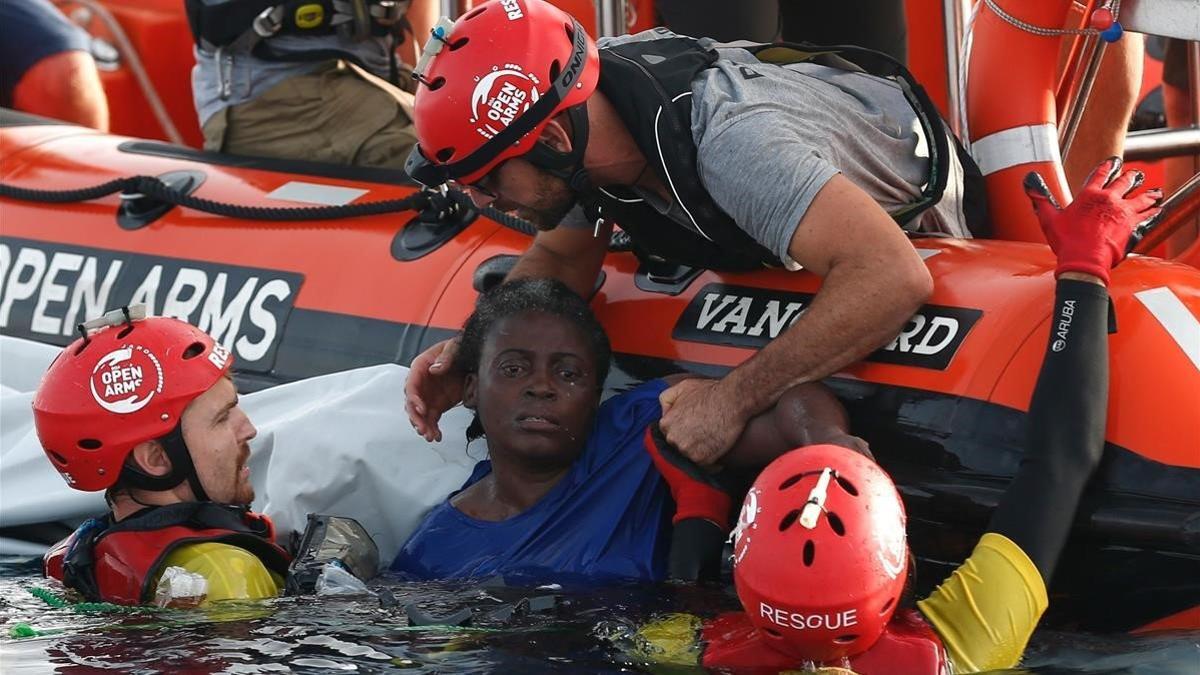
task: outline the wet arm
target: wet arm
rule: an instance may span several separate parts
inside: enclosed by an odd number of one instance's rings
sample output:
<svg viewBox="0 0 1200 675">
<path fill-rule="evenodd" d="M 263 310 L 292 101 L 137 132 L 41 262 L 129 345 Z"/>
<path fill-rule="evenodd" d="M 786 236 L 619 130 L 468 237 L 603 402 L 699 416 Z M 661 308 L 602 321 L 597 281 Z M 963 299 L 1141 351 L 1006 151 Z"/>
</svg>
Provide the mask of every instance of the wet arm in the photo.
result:
<svg viewBox="0 0 1200 675">
<path fill-rule="evenodd" d="M 1107 291 L 1096 277 L 1079 273 L 1064 273 L 1058 282 L 1050 337 L 1028 415 L 1028 445 L 1019 471 L 1001 501 L 983 538 L 972 554 L 929 598 L 917 604 L 944 640 L 959 673 L 1012 667 L 1019 659 L 1048 602 L 1046 590 L 1073 523 L 1079 501 L 1103 454 L 1108 386 Z"/>
<path fill-rule="evenodd" d="M 1080 498 L 1103 456 L 1109 377 L 1107 341 L 1107 291 L 1101 284 L 1066 277 L 1086 278 L 1090 275 L 1067 273 L 1058 281 L 1050 339 L 1028 413 L 1028 445 L 1021 466 L 993 515 L 988 531 L 1003 535 L 1019 546 L 1029 557 L 1048 584 L 1067 539 Z M 1059 344 L 1065 345 L 1059 352 L 1053 349 Z M 1064 338 L 1059 327 L 1067 326 Z"/>
<path fill-rule="evenodd" d="M 539 232 L 530 247 L 519 259 L 505 279 L 510 280 L 527 277 L 554 278 L 563 282 L 582 297 L 591 298 L 603 261 L 612 229 L 611 224 L 604 223 L 595 231 L 586 228 L 570 227 L 559 227 L 554 230 Z"/>
<path fill-rule="evenodd" d="M 802 446 L 829 443 L 852 448 L 870 456 L 866 442 L 849 433 L 849 422 L 844 408 L 828 387 L 819 383 L 807 383 L 793 387 L 783 394 L 775 405 L 766 412 L 751 419 L 735 445 L 721 460 L 723 466 L 742 468 L 763 468 L 781 454 Z"/>
<path fill-rule="evenodd" d="M 921 258 L 892 219 L 866 193 L 839 174 L 828 181 L 806 211 L 788 247 L 792 259 L 824 279 L 821 290 L 803 316 L 785 332 L 721 381 L 730 401 L 737 401 L 745 420 L 769 408 L 790 386 L 816 381 L 849 365 L 892 339 L 932 291 L 932 280 Z"/>
</svg>

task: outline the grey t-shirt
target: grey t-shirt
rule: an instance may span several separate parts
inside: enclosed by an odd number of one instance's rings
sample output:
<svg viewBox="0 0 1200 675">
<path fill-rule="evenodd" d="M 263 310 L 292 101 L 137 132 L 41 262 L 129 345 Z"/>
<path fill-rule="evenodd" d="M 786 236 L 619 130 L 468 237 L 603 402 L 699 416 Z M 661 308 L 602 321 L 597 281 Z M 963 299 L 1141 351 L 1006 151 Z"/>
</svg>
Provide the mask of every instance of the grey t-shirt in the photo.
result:
<svg viewBox="0 0 1200 675">
<path fill-rule="evenodd" d="M 219 53 L 195 49 L 196 64 L 192 72 L 193 97 L 201 127 L 221 109 L 253 100 L 287 78 L 312 72 L 322 66 L 322 62 L 308 62 L 270 61 L 254 57 L 248 47 L 222 49 Z M 296 52 L 332 49 L 347 51 L 357 56 L 372 73 L 386 78 L 389 71 L 388 47 L 390 40 L 385 37 L 373 37 L 358 43 L 335 35 L 315 36 L 295 36 L 288 35 L 270 38 L 270 47 L 279 52 Z"/>
<path fill-rule="evenodd" d="M 773 252 L 790 267 L 795 266 L 786 252 L 795 230 L 815 196 L 833 175 L 842 173 L 890 212 L 918 198 L 929 173 L 928 149 L 919 120 L 900 87 L 888 79 L 812 64 L 776 65 L 761 63 L 745 49 L 719 44 L 720 59 L 693 82 L 692 133 L 697 146 L 699 178 L 716 203 L 757 241 Z M 952 150 L 947 187 L 941 201 L 919 217 L 918 230 L 969 236 L 962 214 L 962 169 Z M 683 223 L 687 217 L 677 205 L 664 203 L 654 195 L 639 191 L 656 209 Z M 600 47 L 664 35 L 657 31 L 600 41 Z"/>
</svg>

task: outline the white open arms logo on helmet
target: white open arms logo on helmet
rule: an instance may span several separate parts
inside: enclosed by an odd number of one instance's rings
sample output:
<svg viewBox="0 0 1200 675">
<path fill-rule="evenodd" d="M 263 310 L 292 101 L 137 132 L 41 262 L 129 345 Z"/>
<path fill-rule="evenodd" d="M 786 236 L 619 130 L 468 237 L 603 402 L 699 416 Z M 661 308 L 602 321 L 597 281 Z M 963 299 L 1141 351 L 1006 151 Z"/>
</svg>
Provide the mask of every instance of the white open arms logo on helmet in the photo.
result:
<svg viewBox="0 0 1200 675">
<path fill-rule="evenodd" d="M 157 357 L 147 349 L 139 345 L 128 345 L 112 351 L 100 358 L 94 367 L 90 381 L 91 393 L 98 404 L 104 409 L 117 414 L 128 414 L 143 409 L 155 395 L 162 392 L 164 383 L 162 367 Z"/>
<path fill-rule="evenodd" d="M 481 136 L 490 139 L 512 123 L 516 117 L 527 110 L 531 104 L 537 102 L 540 96 L 537 87 L 541 83 L 535 74 L 525 72 L 518 64 L 504 64 L 504 66 L 493 66 L 491 72 L 476 78 L 477 82 L 470 99 L 471 111 L 470 121 Z"/>
</svg>

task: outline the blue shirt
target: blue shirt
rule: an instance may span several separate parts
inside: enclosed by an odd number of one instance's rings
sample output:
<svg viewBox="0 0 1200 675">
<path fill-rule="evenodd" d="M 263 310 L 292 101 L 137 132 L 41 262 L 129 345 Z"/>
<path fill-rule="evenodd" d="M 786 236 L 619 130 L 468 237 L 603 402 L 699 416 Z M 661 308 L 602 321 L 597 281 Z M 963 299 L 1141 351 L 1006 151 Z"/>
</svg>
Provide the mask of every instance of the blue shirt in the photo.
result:
<svg viewBox="0 0 1200 675">
<path fill-rule="evenodd" d="M 471 518 L 451 505 L 449 499 L 434 508 L 402 548 L 391 568 L 417 579 L 476 578 L 500 575 L 509 581 L 542 582 L 600 581 L 622 579 L 653 581 L 664 579 L 673 505 L 665 484 L 644 448 L 645 429 L 662 416 L 658 396 L 667 386 L 662 380 L 653 380 L 603 403 L 582 454 L 559 483 L 527 511 L 498 523 Z M 491 472 L 491 461 L 479 461 L 463 490 Z"/>
<path fill-rule="evenodd" d="M 83 30 L 73 24 L 47 0 L 0 0 L 0 106 L 12 107 L 14 89 L 27 72 L 40 61 L 56 54 L 69 51 L 89 51 L 90 38 Z"/>
</svg>

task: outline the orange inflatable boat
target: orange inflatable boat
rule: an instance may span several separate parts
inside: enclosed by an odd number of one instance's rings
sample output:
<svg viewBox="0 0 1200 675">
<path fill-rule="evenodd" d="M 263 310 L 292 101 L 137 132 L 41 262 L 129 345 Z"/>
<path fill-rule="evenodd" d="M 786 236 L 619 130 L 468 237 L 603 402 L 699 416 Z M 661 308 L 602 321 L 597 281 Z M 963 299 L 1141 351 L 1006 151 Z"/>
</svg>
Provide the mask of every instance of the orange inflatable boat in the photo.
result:
<svg viewBox="0 0 1200 675">
<path fill-rule="evenodd" d="M 0 328 L 5 334 L 66 345 L 83 319 L 128 302 L 144 302 L 153 313 L 185 317 L 236 351 L 242 385 L 249 389 L 373 363 L 408 363 L 420 350 L 461 327 L 480 289 L 498 281 L 530 236 L 483 217 L 457 212 L 439 221 L 397 208 L 422 199 L 399 172 L 222 156 L 156 142 L 112 136 L 4 111 L 0 117 L 0 143 L 5 149 L 0 185 L 46 191 L 73 190 L 135 175 L 158 176 L 196 200 L 273 209 L 406 200 L 382 215 L 309 221 L 285 210 L 267 214 L 275 220 L 245 220 L 238 209 L 219 216 L 137 195 L 69 195 L 58 202 L 0 198 Z M 1044 244 L 931 238 L 913 240 L 936 280 L 936 293 L 891 343 L 829 381 L 850 409 L 855 430 L 867 439 L 906 494 L 916 549 L 933 562 L 965 558 L 1022 456 L 1023 420 L 1051 323 L 1052 256 Z M 1058 575 L 1054 611 L 1087 628 L 1125 630 L 1151 625 L 1200 627 L 1200 339 L 1200 270 L 1151 258 L 1133 257 L 1114 271 L 1111 291 L 1115 305 L 1107 460 L 1096 491 L 1082 504 L 1077 532 Z M 683 368 L 715 374 L 734 366 L 789 325 L 817 292 L 819 279 L 806 273 L 724 274 L 689 268 L 646 269 L 628 252 L 610 252 L 593 304 L 611 334 L 617 363 L 609 388 Z M 945 571 L 929 564 L 931 581 Z"/>
</svg>

